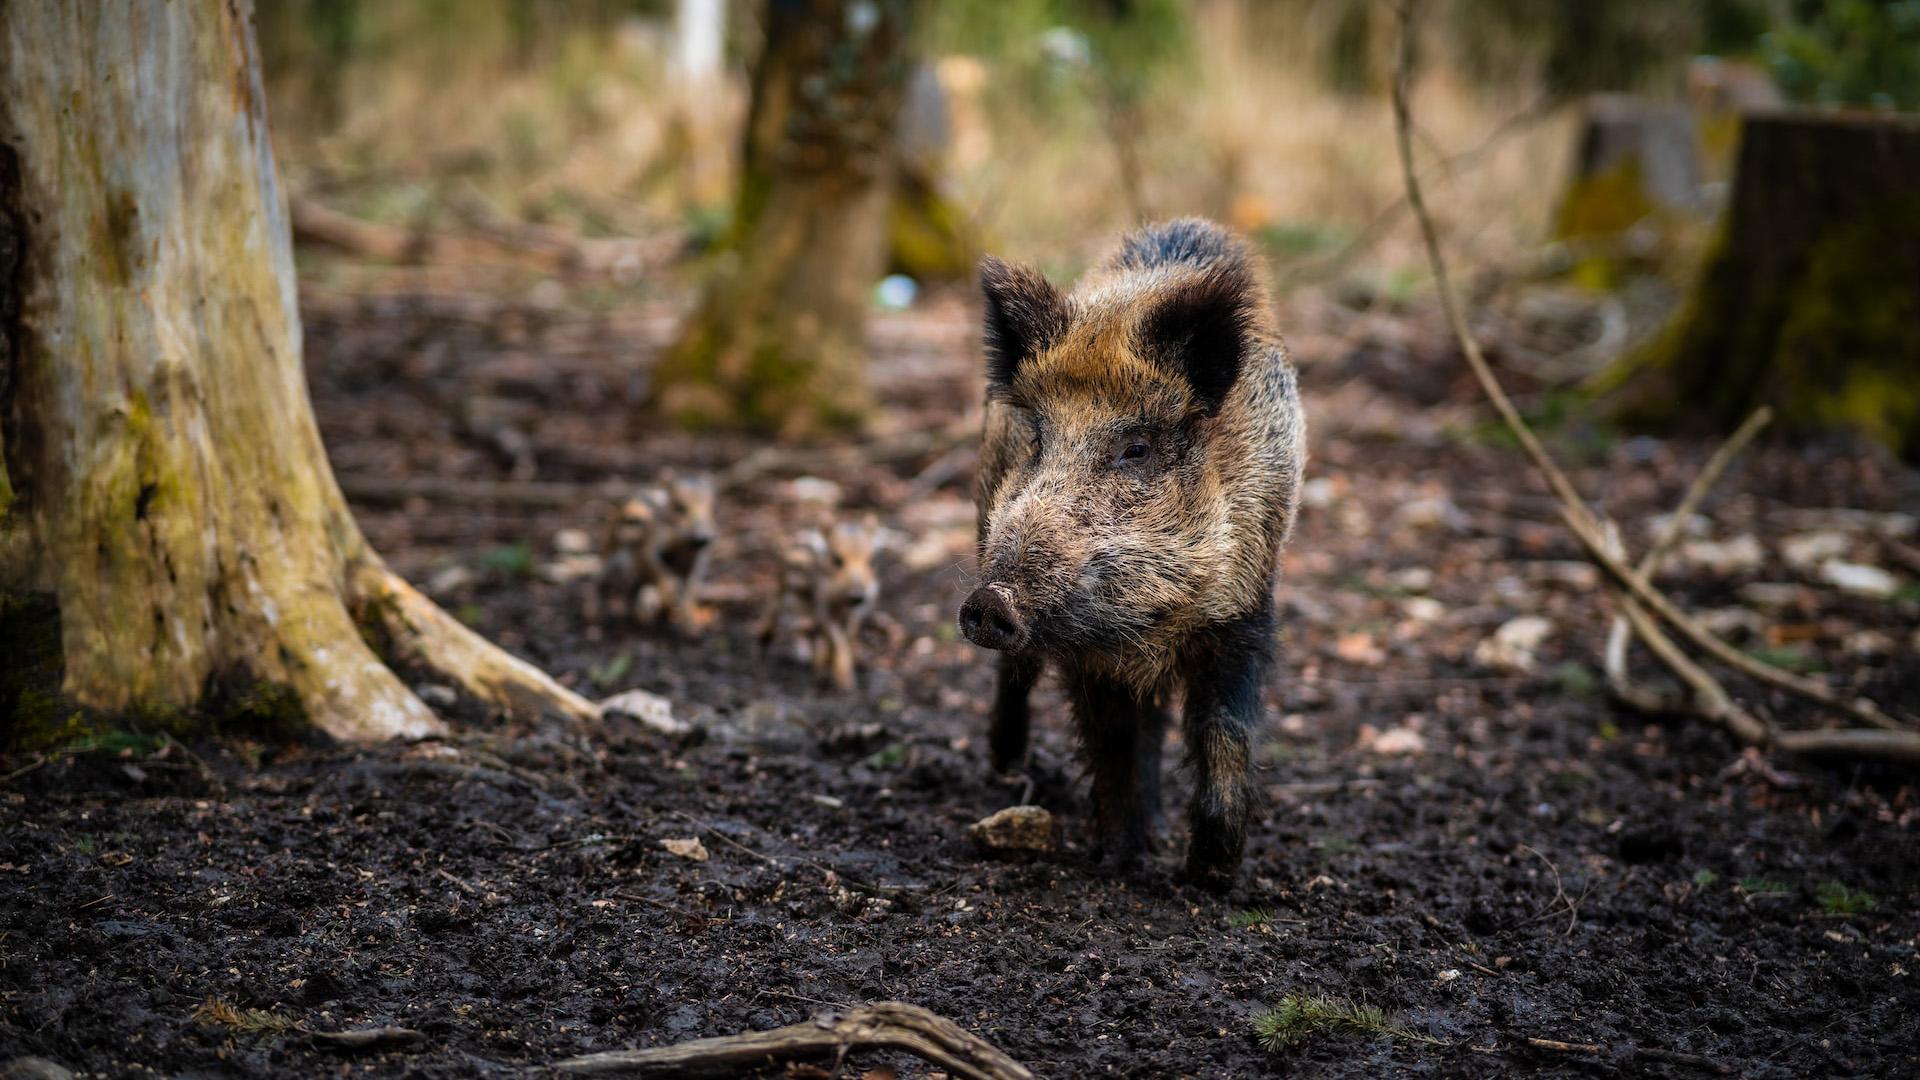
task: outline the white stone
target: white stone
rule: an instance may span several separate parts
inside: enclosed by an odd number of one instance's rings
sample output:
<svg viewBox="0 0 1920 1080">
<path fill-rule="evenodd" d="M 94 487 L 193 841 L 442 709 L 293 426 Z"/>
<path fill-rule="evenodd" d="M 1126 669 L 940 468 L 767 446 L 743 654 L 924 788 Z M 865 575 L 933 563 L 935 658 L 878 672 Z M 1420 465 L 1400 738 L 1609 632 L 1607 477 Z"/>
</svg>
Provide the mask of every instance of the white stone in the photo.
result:
<svg viewBox="0 0 1920 1080">
<path fill-rule="evenodd" d="M 1833 559 L 1821 564 L 1820 573 L 1822 580 L 1848 593 L 1873 598 L 1885 598 L 1891 596 L 1898 588 L 1898 581 L 1892 574 L 1879 567 Z"/>
<path fill-rule="evenodd" d="M 640 689 L 632 689 L 605 699 L 598 706 L 603 716 L 612 717 L 618 716 L 632 719 L 644 727 L 662 734 L 675 736 L 687 734 L 693 730 L 691 723 L 674 716 L 671 702 L 663 697 Z"/>
</svg>

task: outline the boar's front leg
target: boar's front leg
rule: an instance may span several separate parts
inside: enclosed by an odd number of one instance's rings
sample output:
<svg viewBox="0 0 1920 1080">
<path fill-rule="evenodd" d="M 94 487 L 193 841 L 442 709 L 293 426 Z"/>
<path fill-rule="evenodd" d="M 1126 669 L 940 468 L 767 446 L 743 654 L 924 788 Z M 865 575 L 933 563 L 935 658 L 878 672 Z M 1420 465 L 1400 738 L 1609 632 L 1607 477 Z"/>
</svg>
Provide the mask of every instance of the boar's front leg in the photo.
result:
<svg viewBox="0 0 1920 1080">
<path fill-rule="evenodd" d="M 1158 757 L 1164 734 L 1165 714 L 1155 703 L 1140 699 L 1132 690 L 1112 679 L 1081 673 L 1069 679 L 1076 725 L 1093 772 L 1092 793 L 1095 815 L 1096 858 L 1125 870 L 1152 847 L 1158 783 Z"/>
<path fill-rule="evenodd" d="M 1191 836 L 1187 864 L 1188 875 L 1203 885 L 1218 888 L 1229 885 L 1238 873 L 1250 811 L 1250 742 L 1260 722 L 1265 677 L 1272 651 L 1273 619 L 1271 609 L 1263 609 L 1216 626 L 1200 636 L 1187 661 L 1184 679 L 1186 690 L 1183 731 L 1195 788 L 1190 811 Z"/>
<path fill-rule="evenodd" d="M 989 742 L 992 765 L 996 771 L 1003 772 L 1019 766 L 1027 755 L 1030 727 L 1030 694 L 1043 669 L 1043 662 L 1037 657 L 1008 653 L 1000 657 L 997 692 L 990 719 Z"/>
</svg>

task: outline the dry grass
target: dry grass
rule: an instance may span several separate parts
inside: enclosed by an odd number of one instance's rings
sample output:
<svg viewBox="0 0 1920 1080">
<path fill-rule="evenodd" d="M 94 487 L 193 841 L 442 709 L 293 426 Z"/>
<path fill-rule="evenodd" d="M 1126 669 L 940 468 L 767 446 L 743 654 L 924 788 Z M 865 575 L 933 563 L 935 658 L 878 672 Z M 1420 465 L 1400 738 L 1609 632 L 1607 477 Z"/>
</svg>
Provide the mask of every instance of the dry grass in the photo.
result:
<svg viewBox="0 0 1920 1080">
<path fill-rule="evenodd" d="M 714 212 L 688 189 L 684 133 L 668 90 L 664 23 L 605 17 L 535 27 L 524 41 L 505 0 L 462 5 L 455 21 L 431 5 L 382 6 L 344 63 L 332 67 L 300 46 L 271 47 L 282 35 L 268 25 L 268 83 L 276 140 L 290 186 L 377 220 L 419 222 L 483 204 L 498 213 L 595 232 L 635 233 Z M 1139 145 L 1144 207 L 1154 216 L 1206 213 L 1265 237 L 1277 259 L 1324 254 L 1358 233 L 1399 196 L 1386 94 L 1340 95 L 1318 78 L 1316 4 L 1297 5 L 1300 20 L 1276 19 L 1255 0 L 1194 5 L 1193 59 L 1151 81 L 1143 100 Z M 1018 71 L 1030 58 L 942 64 L 943 79 L 986 73 L 983 85 L 953 95 L 955 152 L 948 173 L 959 200 L 997 249 L 1065 276 L 1082 269 L 1129 220 L 1115 147 L 1095 86 L 1068 81 L 1041 109 Z M 1544 234 L 1561 173 L 1571 144 L 1570 117 L 1558 117 L 1507 140 L 1463 176 L 1435 178 L 1432 197 L 1450 235 L 1485 252 L 1532 244 Z M 1418 94 L 1425 156 L 1431 161 L 1471 147 L 1534 99 L 1525 85 L 1498 96 L 1465 88 L 1438 47 Z M 1369 262 L 1401 269 L 1418 266 L 1418 246 L 1409 222 L 1387 233 Z M 716 116 L 719 143 L 730 149 L 744 108 L 746 71 L 736 67 Z"/>
</svg>

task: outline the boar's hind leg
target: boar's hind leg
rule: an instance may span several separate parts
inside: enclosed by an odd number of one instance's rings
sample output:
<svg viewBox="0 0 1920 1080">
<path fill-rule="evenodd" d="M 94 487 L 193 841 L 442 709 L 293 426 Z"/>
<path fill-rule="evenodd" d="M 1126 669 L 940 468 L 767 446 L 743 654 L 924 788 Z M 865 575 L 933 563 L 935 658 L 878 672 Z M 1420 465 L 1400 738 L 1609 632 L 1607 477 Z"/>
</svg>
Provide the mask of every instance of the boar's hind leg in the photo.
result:
<svg viewBox="0 0 1920 1080">
<path fill-rule="evenodd" d="M 1149 787 L 1157 787 L 1157 778 L 1146 767 L 1150 757 L 1157 773 L 1158 737 L 1163 731 L 1161 710 L 1116 681 L 1089 675 L 1077 675 L 1070 681 L 1076 724 L 1093 772 L 1092 793 L 1095 815 L 1096 858 L 1126 868 L 1152 847 L 1152 823 L 1157 807 L 1149 801 Z"/>
<path fill-rule="evenodd" d="M 1034 657 L 1006 654 L 1000 658 L 997 693 L 992 712 L 989 740 L 992 763 L 996 771 L 1005 771 L 1019 766 L 1027 754 L 1030 725 L 1029 699 L 1031 691 L 1042 671 L 1042 661 Z"/>
<path fill-rule="evenodd" d="M 1220 885 L 1230 882 L 1238 872 L 1250 810 L 1251 787 L 1248 777 L 1251 739 L 1260 720 L 1264 679 L 1272 647 L 1272 614 L 1264 609 L 1213 628 L 1204 635 L 1188 661 L 1183 731 L 1195 787 L 1190 812 L 1191 835 L 1187 868 L 1189 876 L 1205 884 Z"/>
</svg>

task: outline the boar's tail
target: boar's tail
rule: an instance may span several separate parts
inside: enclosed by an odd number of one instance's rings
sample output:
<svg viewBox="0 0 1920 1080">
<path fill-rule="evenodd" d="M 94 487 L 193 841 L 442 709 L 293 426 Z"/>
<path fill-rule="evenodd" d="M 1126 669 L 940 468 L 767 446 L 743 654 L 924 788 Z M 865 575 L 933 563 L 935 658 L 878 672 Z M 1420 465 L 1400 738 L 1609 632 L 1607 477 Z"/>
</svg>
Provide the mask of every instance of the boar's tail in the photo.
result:
<svg viewBox="0 0 1920 1080">
<path fill-rule="evenodd" d="M 1188 264 L 1201 269 L 1215 269 L 1231 273 L 1246 273 L 1249 269 L 1249 257 L 1243 245 L 1222 226 L 1202 218 L 1188 217 L 1149 225 L 1124 237 L 1120 250 L 1108 264 L 1112 270 L 1146 270 L 1173 264 Z"/>
</svg>

